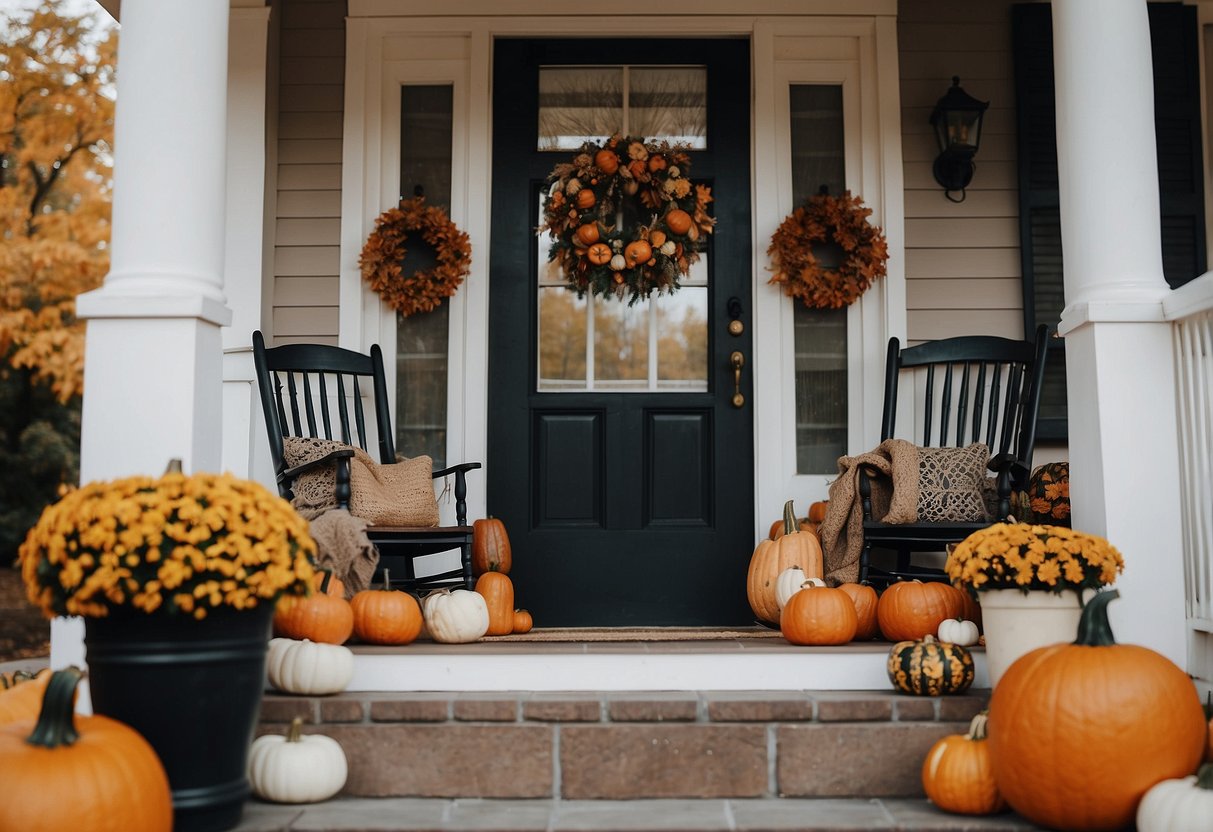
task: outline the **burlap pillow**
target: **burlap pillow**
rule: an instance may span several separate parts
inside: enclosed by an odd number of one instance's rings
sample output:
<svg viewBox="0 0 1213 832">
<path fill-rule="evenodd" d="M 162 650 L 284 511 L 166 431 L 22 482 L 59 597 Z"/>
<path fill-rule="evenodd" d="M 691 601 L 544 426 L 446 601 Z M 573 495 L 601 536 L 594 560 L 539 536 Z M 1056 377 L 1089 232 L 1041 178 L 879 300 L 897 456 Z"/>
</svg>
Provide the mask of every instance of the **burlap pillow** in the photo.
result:
<svg viewBox="0 0 1213 832">
<path fill-rule="evenodd" d="M 373 526 L 433 527 L 439 524 L 439 513 L 432 480 L 432 459 L 428 456 L 421 456 L 386 465 L 377 463 L 359 448 L 353 448 L 355 455 L 351 462 L 351 490 L 350 513 L 365 520 Z M 293 504 L 308 517 L 335 507 L 336 464 L 332 463 L 297 477 L 292 486 L 295 497 Z M 332 440 L 308 438 L 284 437 L 284 457 L 288 467 L 294 467 L 337 450 L 352 447 Z"/>
<path fill-rule="evenodd" d="M 962 448 L 941 448 L 919 447 L 919 485 L 918 518 L 920 522 L 973 522 L 989 520 L 983 490 L 987 479 L 988 447 L 982 443 L 975 443 Z"/>
</svg>

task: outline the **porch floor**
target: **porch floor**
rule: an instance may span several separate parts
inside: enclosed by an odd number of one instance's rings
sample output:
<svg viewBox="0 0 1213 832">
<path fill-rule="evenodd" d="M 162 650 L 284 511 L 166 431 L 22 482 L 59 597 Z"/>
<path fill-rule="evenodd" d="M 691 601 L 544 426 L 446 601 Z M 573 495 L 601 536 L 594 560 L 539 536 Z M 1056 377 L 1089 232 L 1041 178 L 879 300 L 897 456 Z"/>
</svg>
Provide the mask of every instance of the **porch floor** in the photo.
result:
<svg viewBox="0 0 1213 832">
<path fill-rule="evenodd" d="M 481 799 L 345 798 L 308 806 L 283 806 L 250 800 L 236 832 L 342 832 L 442 830 L 509 830 L 513 832 L 672 832 L 678 830 L 699 830 L 703 832 L 826 830 L 913 830 L 917 832 L 1008 832 L 1040 829 L 1012 812 L 985 818 L 951 815 L 940 811 L 924 799 L 802 799 L 780 798 L 736 799 L 583 800 L 535 799 L 509 800 Z"/>
</svg>

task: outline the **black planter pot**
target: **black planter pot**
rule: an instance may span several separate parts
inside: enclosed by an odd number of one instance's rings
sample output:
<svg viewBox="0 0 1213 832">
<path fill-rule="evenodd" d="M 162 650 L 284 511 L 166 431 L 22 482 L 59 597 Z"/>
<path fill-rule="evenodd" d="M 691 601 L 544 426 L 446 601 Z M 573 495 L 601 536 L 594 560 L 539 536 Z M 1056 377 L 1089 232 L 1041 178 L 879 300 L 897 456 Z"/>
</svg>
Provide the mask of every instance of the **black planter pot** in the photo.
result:
<svg viewBox="0 0 1213 832">
<path fill-rule="evenodd" d="M 237 825 L 250 790 L 245 770 L 264 687 L 266 657 L 273 607 L 263 602 L 251 611 L 216 610 L 203 621 L 168 615 L 130 615 L 85 620 L 85 644 L 93 711 L 129 724 L 148 740 L 164 764 L 172 792 L 175 832 L 221 832 Z"/>
</svg>

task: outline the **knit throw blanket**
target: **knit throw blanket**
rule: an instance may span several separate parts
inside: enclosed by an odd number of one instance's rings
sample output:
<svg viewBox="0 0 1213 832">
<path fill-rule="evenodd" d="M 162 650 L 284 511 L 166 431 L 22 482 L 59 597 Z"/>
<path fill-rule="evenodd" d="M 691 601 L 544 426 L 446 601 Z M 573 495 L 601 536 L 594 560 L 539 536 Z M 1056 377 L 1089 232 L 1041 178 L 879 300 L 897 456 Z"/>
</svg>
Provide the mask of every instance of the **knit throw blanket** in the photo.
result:
<svg viewBox="0 0 1213 832">
<path fill-rule="evenodd" d="M 872 518 L 887 523 L 910 523 L 917 519 L 919 495 L 919 454 L 916 446 L 906 440 L 888 439 L 873 450 L 854 457 L 845 456 L 838 459 L 839 477 L 829 486 L 829 501 L 826 515 L 818 531 L 823 550 L 826 580 L 831 585 L 857 581 L 859 576 L 859 562 L 863 544 L 863 513 L 859 485 L 860 470 L 865 467 L 880 475 L 871 478 Z"/>
</svg>

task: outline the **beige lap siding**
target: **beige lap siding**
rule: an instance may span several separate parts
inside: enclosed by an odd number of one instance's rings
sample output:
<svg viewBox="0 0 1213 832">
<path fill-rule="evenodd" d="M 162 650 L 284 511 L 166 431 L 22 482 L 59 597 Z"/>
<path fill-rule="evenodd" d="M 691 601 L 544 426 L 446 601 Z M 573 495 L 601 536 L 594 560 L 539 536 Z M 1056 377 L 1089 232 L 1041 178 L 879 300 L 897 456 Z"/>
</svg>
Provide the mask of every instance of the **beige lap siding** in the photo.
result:
<svg viewBox="0 0 1213 832">
<path fill-rule="evenodd" d="M 280 9 L 278 110 L 277 115 L 277 203 L 275 212 L 272 307 L 272 336 L 276 344 L 299 342 L 336 343 L 338 333 L 341 176 L 346 3 L 342 0 L 282 0 Z"/>
</svg>

